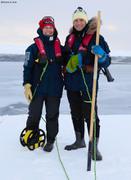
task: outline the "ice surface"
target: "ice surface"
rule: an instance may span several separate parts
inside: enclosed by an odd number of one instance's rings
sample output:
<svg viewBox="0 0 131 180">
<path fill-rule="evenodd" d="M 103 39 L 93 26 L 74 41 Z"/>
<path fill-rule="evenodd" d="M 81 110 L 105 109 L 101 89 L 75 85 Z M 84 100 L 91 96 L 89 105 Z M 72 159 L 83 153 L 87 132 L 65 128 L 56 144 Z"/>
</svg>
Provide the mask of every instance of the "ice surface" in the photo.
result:
<svg viewBox="0 0 131 180">
<path fill-rule="evenodd" d="M 130 81 L 131 73 L 131 63 L 127 63 L 127 59 L 125 63 L 113 63 L 109 68 L 115 80 L 113 83 L 108 83 L 105 76 L 102 74 L 100 75 L 99 92 L 98 98 L 99 110 L 99 114 L 131 114 L 131 79 Z M 22 84 L 23 62 L 1 62 L 0 65 L 0 115 L 9 114 L 23 114 L 27 113 L 27 103 L 24 96 L 24 93 Z M 61 107 L 60 112 L 66 114 L 70 112 L 65 90 L 64 89 L 63 97 L 61 103 Z"/>
<path fill-rule="evenodd" d="M 21 131 L 25 126 L 27 115 L 18 115 L 16 116 L 6 116 L 0 117 L 0 141 L 1 145 L 0 150 L 0 179 L 3 180 L 42 180 L 66 180 L 66 178 L 59 161 L 56 147 L 56 145 L 51 153 L 46 153 L 40 148 L 32 152 L 27 149 L 26 147 L 22 147 L 19 142 L 19 135 Z M 97 162 L 96 165 L 97 180 L 131 180 L 131 145 L 130 141 L 131 133 L 130 126 L 131 128 L 131 115 L 104 115 L 100 117 L 101 119 L 101 135 L 99 147 L 103 156 L 103 162 Z M 71 119 L 69 115 L 61 115 L 59 121 L 59 133 L 57 138 L 60 154 L 65 167 L 70 179 L 71 180 L 94 180 L 94 163 L 92 160 L 92 172 L 86 172 L 87 158 L 87 148 L 71 151 L 69 152 L 64 150 L 64 146 L 74 141 L 74 136 Z M 45 129 L 45 123 L 41 120 L 40 128 Z M 88 145 L 88 141 L 87 132 L 86 131 L 85 140 Z"/>
</svg>

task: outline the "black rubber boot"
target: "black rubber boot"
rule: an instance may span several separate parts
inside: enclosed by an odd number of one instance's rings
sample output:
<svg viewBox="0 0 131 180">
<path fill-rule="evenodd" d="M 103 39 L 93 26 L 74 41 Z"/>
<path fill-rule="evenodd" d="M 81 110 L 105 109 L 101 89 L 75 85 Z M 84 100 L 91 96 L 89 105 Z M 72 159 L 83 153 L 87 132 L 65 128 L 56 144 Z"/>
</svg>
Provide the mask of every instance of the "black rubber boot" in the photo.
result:
<svg viewBox="0 0 131 180">
<path fill-rule="evenodd" d="M 69 150 L 68 151 L 77 149 L 86 147 L 86 146 L 84 138 L 81 138 L 81 133 L 79 132 L 74 133 L 76 134 L 76 140 L 73 144 L 65 146 L 65 150 Z"/>
<path fill-rule="evenodd" d="M 101 161 L 102 160 L 102 156 L 99 150 L 98 149 L 99 138 L 96 138 L 96 149 L 95 147 L 96 151 L 96 156 L 95 154 L 94 156 L 94 142 L 93 140 L 92 151 L 92 160 Z M 95 155 L 96 157 L 96 158 L 95 160 Z"/>
<path fill-rule="evenodd" d="M 43 149 L 43 150 L 47 152 L 51 152 L 53 150 L 54 144 L 49 142 L 47 142 Z"/>
</svg>

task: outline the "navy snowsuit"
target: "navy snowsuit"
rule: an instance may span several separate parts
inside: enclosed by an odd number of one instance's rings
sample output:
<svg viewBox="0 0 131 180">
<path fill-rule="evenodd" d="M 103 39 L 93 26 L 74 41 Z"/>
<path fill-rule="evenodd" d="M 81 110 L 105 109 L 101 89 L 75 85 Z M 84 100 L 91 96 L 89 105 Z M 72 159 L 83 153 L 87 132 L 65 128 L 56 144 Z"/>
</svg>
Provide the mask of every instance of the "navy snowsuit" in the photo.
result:
<svg viewBox="0 0 131 180">
<path fill-rule="evenodd" d="M 49 62 L 49 63 L 45 73 L 43 76 L 42 81 L 39 86 L 36 93 L 37 95 L 50 96 L 60 97 L 62 96 L 63 84 L 63 79 L 61 71 L 62 59 L 61 62 L 58 62 L 55 56 L 54 47 L 54 41 L 56 37 L 56 35 L 54 35 L 54 40 L 50 41 L 50 38 L 46 36 L 43 35 L 41 30 L 39 28 L 38 31 L 39 36 L 43 42 L 45 47 L 47 58 L 48 56 Z M 43 66 L 35 61 L 35 60 L 39 58 L 38 55 L 39 51 L 36 44 L 35 43 L 33 44 L 27 48 L 26 53 L 24 67 L 24 71 L 23 76 L 24 74 L 24 80 L 23 84 L 30 83 L 32 86 L 32 90 L 33 92 L 36 87 L 37 83 L 39 83 L 41 72 L 42 74 Z"/>
<path fill-rule="evenodd" d="M 30 83 L 32 86 L 32 93 L 36 92 L 29 106 L 29 115 L 27 120 L 26 127 L 27 129 L 36 130 L 39 128 L 39 124 L 41 117 L 42 112 L 43 104 L 45 101 L 46 117 L 47 142 L 53 143 L 58 132 L 58 122 L 59 112 L 60 100 L 62 95 L 63 87 L 62 66 L 62 58 L 58 59 L 56 58 L 55 53 L 54 46 L 54 42 L 57 36 L 57 32 L 56 30 L 52 38 L 44 35 L 40 29 L 38 29 L 39 38 L 41 39 L 44 45 L 48 61 L 48 65 L 44 74 L 43 75 L 41 83 L 40 81 L 40 77 L 43 71 L 43 68 L 45 68 L 45 64 L 39 63 L 36 59 L 40 59 L 39 52 L 37 45 L 35 43 L 28 47 L 26 51 L 26 52 L 23 75 L 23 85 L 27 84 L 25 83 Z"/>
<path fill-rule="evenodd" d="M 72 119 L 74 127 L 75 132 L 80 132 L 81 134 L 81 138 L 85 137 L 84 136 L 84 121 L 88 122 L 87 123 L 88 131 L 89 133 L 90 121 L 91 107 L 91 103 L 88 101 L 91 101 L 92 96 L 93 78 L 93 74 L 94 56 L 91 52 L 91 47 L 95 44 L 96 34 L 94 34 L 89 44 L 88 43 L 87 51 L 85 52 L 79 52 L 79 47 L 82 42 L 84 30 L 80 32 L 79 32 L 74 29 L 73 28 L 73 32 L 75 35 L 75 41 L 74 43 L 71 51 L 66 47 L 68 47 L 67 43 L 68 41 L 69 35 L 67 36 L 65 44 L 65 64 L 67 64 L 67 63 L 70 58 L 72 54 L 76 54 L 80 53 L 82 54 L 82 58 L 83 66 L 82 68 L 84 73 L 84 79 L 79 68 L 78 69 L 78 70 L 73 73 L 70 73 L 66 72 L 65 75 L 65 87 L 67 91 L 67 95 L 70 106 Z M 111 62 L 111 58 L 108 56 L 105 63 L 101 64 L 98 64 L 98 70 L 97 89 L 97 93 L 98 91 L 98 86 L 99 72 L 101 67 L 105 68 L 109 66 Z M 99 119 L 97 111 L 97 97 L 96 100 L 95 110 L 96 116 L 96 137 L 99 137 L 100 130 Z M 104 36 L 100 36 L 100 45 L 108 55 L 110 51 L 108 46 L 106 42 L 103 37 Z M 92 70 L 90 71 L 84 70 L 87 69 L 87 65 L 90 66 Z M 89 95 L 88 95 L 86 86 L 87 84 L 88 88 Z M 86 84 L 85 86 L 84 80 L 85 80 Z"/>
</svg>

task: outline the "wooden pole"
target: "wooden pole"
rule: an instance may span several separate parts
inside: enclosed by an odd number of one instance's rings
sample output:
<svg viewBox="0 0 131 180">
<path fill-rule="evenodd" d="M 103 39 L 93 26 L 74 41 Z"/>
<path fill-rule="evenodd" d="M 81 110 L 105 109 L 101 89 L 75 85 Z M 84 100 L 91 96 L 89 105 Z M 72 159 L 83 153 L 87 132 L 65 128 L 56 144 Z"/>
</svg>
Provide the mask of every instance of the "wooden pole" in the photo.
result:
<svg viewBox="0 0 131 180">
<path fill-rule="evenodd" d="M 93 133 L 93 129 L 95 114 L 95 110 L 96 94 L 96 89 L 97 81 L 98 65 L 98 57 L 99 56 L 95 55 L 94 68 L 93 83 L 92 99 L 91 110 L 90 128 L 89 138 L 88 153 L 87 171 L 90 171 L 91 169 L 91 161 L 92 151 L 91 153 L 92 149 Z M 96 39 L 96 45 L 99 45 L 99 39 L 100 29 L 101 13 L 102 12 L 98 11 L 97 18 L 97 24 Z"/>
</svg>

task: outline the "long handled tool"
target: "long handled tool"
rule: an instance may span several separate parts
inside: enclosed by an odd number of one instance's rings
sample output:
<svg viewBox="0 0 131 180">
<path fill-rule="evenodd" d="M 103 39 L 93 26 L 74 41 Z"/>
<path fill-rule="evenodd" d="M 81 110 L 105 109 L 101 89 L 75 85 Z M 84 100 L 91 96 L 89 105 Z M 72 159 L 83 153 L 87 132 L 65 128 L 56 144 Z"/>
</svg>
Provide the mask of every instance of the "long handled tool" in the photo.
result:
<svg viewBox="0 0 131 180">
<path fill-rule="evenodd" d="M 95 119 L 95 110 L 96 94 L 96 85 L 97 81 L 98 65 L 98 57 L 99 56 L 95 55 L 94 68 L 93 83 L 92 101 L 91 108 L 91 112 L 90 127 L 89 139 L 88 150 L 88 154 L 87 167 L 87 171 L 91 171 L 91 163 L 92 151 L 93 135 L 93 127 Z M 100 27 L 100 19 L 101 13 L 102 12 L 98 11 L 97 18 L 97 25 L 96 40 L 96 45 L 99 45 L 99 41 Z"/>
</svg>

